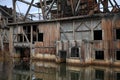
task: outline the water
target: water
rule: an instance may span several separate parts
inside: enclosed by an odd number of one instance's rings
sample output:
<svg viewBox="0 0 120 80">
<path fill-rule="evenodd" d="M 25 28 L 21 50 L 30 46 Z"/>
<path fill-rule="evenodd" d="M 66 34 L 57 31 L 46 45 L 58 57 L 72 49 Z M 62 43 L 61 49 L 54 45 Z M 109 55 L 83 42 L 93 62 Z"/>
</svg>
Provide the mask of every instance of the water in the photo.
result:
<svg viewBox="0 0 120 80">
<path fill-rule="evenodd" d="M 65 65 L 67 64 L 58 64 L 51 62 L 34 61 L 30 64 L 27 62 L 22 62 L 18 60 L 12 61 L 13 60 L 9 61 L 1 61 L 0 64 L 0 80 L 120 80 L 120 68 L 103 67 L 97 66 L 80 67 L 70 66 Z"/>
</svg>

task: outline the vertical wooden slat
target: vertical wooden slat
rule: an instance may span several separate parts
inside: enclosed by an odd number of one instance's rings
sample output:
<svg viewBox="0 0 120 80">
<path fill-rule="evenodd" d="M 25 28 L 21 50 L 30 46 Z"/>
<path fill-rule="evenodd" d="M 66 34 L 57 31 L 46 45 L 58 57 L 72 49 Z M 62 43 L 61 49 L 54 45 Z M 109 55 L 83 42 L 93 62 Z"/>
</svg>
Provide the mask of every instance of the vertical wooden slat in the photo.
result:
<svg viewBox="0 0 120 80">
<path fill-rule="evenodd" d="M 13 56 L 14 55 L 13 52 L 13 27 L 10 27 L 9 38 L 9 45 L 10 55 Z"/>
</svg>

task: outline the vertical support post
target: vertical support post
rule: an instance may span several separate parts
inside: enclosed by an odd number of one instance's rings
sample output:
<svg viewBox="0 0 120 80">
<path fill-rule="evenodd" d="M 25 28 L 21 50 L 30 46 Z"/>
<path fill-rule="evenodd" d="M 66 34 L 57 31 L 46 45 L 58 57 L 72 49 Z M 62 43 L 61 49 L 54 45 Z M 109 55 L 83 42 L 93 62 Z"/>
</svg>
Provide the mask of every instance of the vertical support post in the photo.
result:
<svg viewBox="0 0 120 80">
<path fill-rule="evenodd" d="M 31 24 L 31 37 L 30 41 L 31 39 L 30 44 L 30 56 L 31 56 L 32 50 L 32 48 L 33 44 L 32 46 L 33 38 L 33 26 Z M 31 58 L 31 57 L 30 57 L 30 58 Z"/>
<path fill-rule="evenodd" d="M 71 7 L 72 11 L 73 16 L 74 14 L 74 7 L 73 0 L 70 0 Z"/>
<path fill-rule="evenodd" d="M 32 59 L 32 50 L 33 44 L 32 46 L 33 38 L 33 26 L 31 24 L 30 28 L 31 26 L 31 32 L 30 30 L 31 34 L 31 35 L 30 39 L 31 37 L 30 42 L 30 71 L 33 69 L 31 69 Z M 30 80 L 32 80 L 31 73 L 31 71 L 30 74 Z"/>
<path fill-rule="evenodd" d="M 3 53 L 4 46 L 3 43 L 3 39 L 0 33 L 1 45 L 1 49 Z"/>
<path fill-rule="evenodd" d="M 9 38 L 10 36 L 9 43 L 10 56 L 11 56 L 15 55 L 13 53 L 13 27 L 10 27 Z"/>
<path fill-rule="evenodd" d="M 13 2 L 13 14 L 14 22 L 16 22 L 16 0 L 12 0 Z"/>
<path fill-rule="evenodd" d="M 44 10 L 45 12 L 42 2 L 42 0 L 40 0 L 40 6 L 42 11 L 43 17 L 44 20 L 45 18 L 45 14 Z"/>
</svg>

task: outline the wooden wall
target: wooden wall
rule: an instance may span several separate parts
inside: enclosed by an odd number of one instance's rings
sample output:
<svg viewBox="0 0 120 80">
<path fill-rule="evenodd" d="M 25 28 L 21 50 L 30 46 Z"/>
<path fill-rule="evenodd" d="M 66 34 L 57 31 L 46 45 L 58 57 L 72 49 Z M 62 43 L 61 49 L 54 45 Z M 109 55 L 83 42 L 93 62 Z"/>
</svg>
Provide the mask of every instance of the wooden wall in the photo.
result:
<svg viewBox="0 0 120 80">
<path fill-rule="evenodd" d="M 55 54 L 55 44 L 58 39 L 59 41 L 60 35 L 59 31 L 59 27 L 56 23 L 52 22 L 54 23 L 46 23 L 48 24 L 44 23 L 39 24 L 38 29 L 39 27 L 39 32 L 42 33 L 43 33 L 43 42 L 35 42 L 35 48 L 36 46 L 35 50 L 35 53 L 44 53 L 51 54 Z"/>
</svg>

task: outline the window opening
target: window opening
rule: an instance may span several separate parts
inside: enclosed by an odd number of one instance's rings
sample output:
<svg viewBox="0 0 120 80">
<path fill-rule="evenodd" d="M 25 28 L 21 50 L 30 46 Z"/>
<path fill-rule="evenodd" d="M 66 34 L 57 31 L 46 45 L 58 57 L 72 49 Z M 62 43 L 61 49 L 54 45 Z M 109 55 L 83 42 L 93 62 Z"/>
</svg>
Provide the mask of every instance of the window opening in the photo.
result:
<svg viewBox="0 0 120 80">
<path fill-rule="evenodd" d="M 38 41 L 43 42 L 43 33 L 38 33 Z"/>
<path fill-rule="evenodd" d="M 102 40 L 102 30 L 95 30 L 94 33 L 94 40 Z"/>
<path fill-rule="evenodd" d="M 23 42 L 23 35 L 22 34 L 18 34 L 18 39 L 17 37 L 18 41 L 19 42 Z"/>
<path fill-rule="evenodd" d="M 116 60 L 120 60 L 120 51 L 116 51 Z"/>
<path fill-rule="evenodd" d="M 37 41 L 38 32 L 37 25 L 33 25 L 33 45 L 35 41 Z"/>
<path fill-rule="evenodd" d="M 71 50 L 71 57 L 79 57 L 79 48 L 75 46 L 76 47 L 72 47 Z"/>
<path fill-rule="evenodd" d="M 102 60 L 104 60 L 104 51 L 95 51 L 95 59 Z"/>
<path fill-rule="evenodd" d="M 116 39 L 120 39 L 120 29 L 116 29 Z"/>
</svg>

